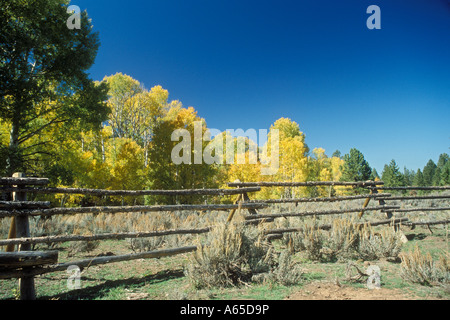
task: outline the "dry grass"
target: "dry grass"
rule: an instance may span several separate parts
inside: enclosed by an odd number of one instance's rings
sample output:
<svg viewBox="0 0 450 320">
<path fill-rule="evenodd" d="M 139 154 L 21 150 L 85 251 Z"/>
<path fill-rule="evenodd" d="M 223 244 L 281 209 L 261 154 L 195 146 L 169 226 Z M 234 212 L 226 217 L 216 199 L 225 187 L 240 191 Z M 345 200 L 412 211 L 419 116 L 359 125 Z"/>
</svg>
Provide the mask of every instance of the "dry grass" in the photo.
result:
<svg viewBox="0 0 450 320">
<path fill-rule="evenodd" d="M 433 285 L 446 285 L 450 284 L 450 258 L 448 252 L 442 254 L 439 258 L 439 260 L 433 260 L 432 256 L 428 253 L 424 254 L 416 247 L 412 252 L 404 253 L 400 255 L 402 263 L 401 264 L 400 274 L 402 278 L 410 282 L 428 286 Z"/>
<path fill-rule="evenodd" d="M 191 212 L 172 212 L 99 214 L 85 214 L 70 216 L 55 216 L 50 219 L 30 218 L 32 236 L 55 235 L 83 235 L 114 232 L 154 231 L 158 230 L 215 226 L 211 232 L 206 235 L 177 235 L 127 240 L 128 248 L 133 251 L 149 251 L 164 247 L 174 247 L 197 244 L 198 249 L 185 265 L 185 273 L 191 285 L 196 288 L 226 287 L 254 282 L 277 283 L 285 285 L 297 284 L 301 281 L 303 272 L 296 260 L 304 261 L 303 257 L 309 260 L 323 262 L 341 262 L 353 259 L 374 260 L 382 258 L 398 256 L 402 249 L 398 234 L 390 227 L 383 226 L 375 228 L 366 226 L 359 228 L 356 224 L 362 221 L 384 219 L 384 215 L 366 212 L 362 220 L 357 218 L 357 214 L 346 214 L 337 216 L 297 217 L 282 218 L 263 225 L 264 229 L 271 229 L 291 227 L 303 228 L 302 232 L 286 233 L 281 242 L 272 245 L 264 240 L 258 227 L 245 227 L 236 223 L 226 224 L 227 212 Z M 410 254 L 402 254 L 402 277 L 408 281 L 425 285 L 436 284 L 449 284 L 449 255 L 433 260 L 430 256 L 414 252 Z M 292 212 L 354 208 L 362 207 L 363 200 L 348 202 L 324 203 L 305 203 L 297 207 L 291 204 L 273 206 L 259 213 Z M 416 212 L 396 215 L 398 217 L 407 216 L 411 221 L 430 220 L 438 220 L 449 215 L 444 212 Z M 412 201 L 407 204 L 396 201 L 389 202 L 403 207 L 420 206 L 426 207 L 439 206 L 448 206 L 448 200 L 426 200 L 418 203 Z M 78 252 L 88 252 L 95 249 L 96 243 L 73 242 L 69 246 L 69 251 Z M 2 239 L 7 237 L 10 219 L 0 219 L 0 231 Z M 238 222 L 242 214 L 246 214 L 246 210 L 240 210 L 232 220 Z M 332 224 L 332 229 L 325 231 L 317 227 L 324 224 Z M 369 205 L 376 205 L 376 201 L 372 201 Z M 293 256 L 298 253 L 301 258 Z"/>
<path fill-rule="evenodd" d="M 253 275 L 259 273 L 268 272 L 273 263 L 272 248 L 268 243 L 264 241 L 256 228 L 246 228 L 241 224 L 235 223 L 216 225 L 211 232 L 207 235 L 204 242 L 197 241 L 198 250 L 192 256 L 186 268 L 186 275 L 191 282 L 196 288 L 214 287 L 223 287 L 239 285 L 250 281 Z"/>
</svg>

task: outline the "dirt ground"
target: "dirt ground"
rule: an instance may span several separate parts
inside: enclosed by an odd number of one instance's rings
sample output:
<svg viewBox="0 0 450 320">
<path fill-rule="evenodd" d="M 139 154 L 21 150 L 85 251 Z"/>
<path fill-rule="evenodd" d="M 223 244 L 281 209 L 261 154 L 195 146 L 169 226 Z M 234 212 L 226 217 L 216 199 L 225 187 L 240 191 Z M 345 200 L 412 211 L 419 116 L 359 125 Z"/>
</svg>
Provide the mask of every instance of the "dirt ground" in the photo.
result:
<svg viewBox="0 0 450 320">
<path fill-rule="evenodd" d="M 305 286 L 303 289 L 287 297 L 286 300 L 414 300 L 418 298 L 399 290 L 382 288 L 378 289 L 370 290 L 366 288 L 356 288 L 329 282 L 315 282 Z"/>
</svg>

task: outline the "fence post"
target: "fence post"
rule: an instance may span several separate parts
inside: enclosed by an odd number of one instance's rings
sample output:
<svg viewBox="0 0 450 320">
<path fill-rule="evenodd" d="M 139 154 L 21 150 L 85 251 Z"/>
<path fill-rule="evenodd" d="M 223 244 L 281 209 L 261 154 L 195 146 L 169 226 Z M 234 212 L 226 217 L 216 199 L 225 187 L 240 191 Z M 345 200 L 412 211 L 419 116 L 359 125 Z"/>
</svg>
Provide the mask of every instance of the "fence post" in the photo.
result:
<svg viewBox="0 0 450 320">
<path fill-rule="evenodd" d="M 363 209 L 362 210 L 359 214 L 359 218 L 361 219 L 364 213 L 364 210 L 368 205 L 371 199 L 371 197 L 367 197 L 363 205 Z M 370 194 L 374 194 L 373 189 L 370 189 Z M 377 192 L 376 189 L 375 191 Z"/>
<path fill-rule="evenodd" d="M 10 227 L 8 235 L 8 239 L 11 239 L 16 238 L 16 220 L 14 215 L 11 219 Z M 14 252 L 15 250 L 15 245 L 13 244 L 8 244 L 6 247 L 5 253 L 6 252 Z"/>
<path fill-rule="evenodd" d="M 227 219 L 227 223 L 231 222 L 232 219 L 237 209 L 232 209 Z M 242 194 L 238 194 L 238 195 L 234 203 L 235 204 L 240 204 L 242 199 Z"/>
<path fill-rule="evenodd" d="M 35 300 L 36 298 L 34 278 L 32 275 L 28 277 L 23 277 L 19 279 L 20 295 L 21 300 Z M 30 232 L 28 215 L 19 215 L 15 217 L 16 226 L 15 226 L 17 238 L 30 237 Z M 27 201 L 26 192 L 13 192 L 13 201 Z M 22 244 L 18 246 L 18 251 L 27 251 L 31 250 L 31 244 Z M 18 178 L 22 178 L 27 176 L 23 173 L 14 173 L 12 177 Z M 14 186 L 19 188 L 21 186 Z"/>
</svg>

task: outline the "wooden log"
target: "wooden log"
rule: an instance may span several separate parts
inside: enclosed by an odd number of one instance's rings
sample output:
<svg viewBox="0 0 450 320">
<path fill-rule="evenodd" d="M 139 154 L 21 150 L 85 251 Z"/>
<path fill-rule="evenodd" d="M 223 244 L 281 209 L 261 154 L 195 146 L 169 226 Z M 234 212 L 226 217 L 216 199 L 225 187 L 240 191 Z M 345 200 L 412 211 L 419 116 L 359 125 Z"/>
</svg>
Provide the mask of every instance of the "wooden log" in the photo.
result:
<svg viewBox="0 0 450 320">
<path fill-rule="evenodd" d="M 379 206 L 385 206 L 386 204 L 384 198 L 377 198 Z M 378 189 L 379 188 L 375 187 L 371 189 L 371 193 L 376 195 L 379 194 Z M 392 214 L 391 212 L 385 212 L 387 218 L 390 219 L 391 219 L 393 215 Z"/>
<path fill-rule="evenodd" d="M 18 186 L 33 185 L 46 185 L 49 183 L 49 179 L 45 178 L 39 178 L 20 176 L 15 176 L 11 177 L 1 177 L 0 180 L 0 185 L 12 186 L 14 185 Z"/>
<path fill-rule="evenodd" d="M 70 215 L 88 213 L 110 213 L 133 212 L 154 212 L 169 211 L 204 210 L 208 210 L 227 211 L 233 209 L 237 209 L 240 205 L 242 209 L 252 208 L 257 209 L 265 208 L 269 205 L 261 203 L 243 203 L 241 204 L 229 204 L 207 205 L 165 205 L 143 206 L 110 206 L 86 207 L 64 208 L 56 208 L 35 210 L 7 211 L 0 211 L 0 218 L 10 216 L 24 215 L 25 214 L 31 216 L 51 216 L 65 214 Z"/>
<path fill-rule="evenodd" d="M 264 187 L 272 187 L 276 186 L 281 187 L 290 187 L 311 186 L 346 186 L 365 187 L 381 185 L 385 183 L 381 181 L 367 181 L 353 182 L 331 181 L 307 181 L 305 182 L 238 182 L 226 183 L 230 187 L 257 187 L 255 186 Z"/>
<path fill-rule="evenodd" d="M 250 200 L 250 202 L 265 203 L 277 204 L 278 203 L 292 203 L 315 202 L 334 202 L 354 200 L 370 198 L 388 197 L 392 195 L 388 193 L 384 193 L 382 194 L 375 194 L 357 195 L 353 196 L 331 197 L 324 197 L 302 198 L 279 199 L 256 200 Z"/>
<path fill-rule="evenodd" d="M 434 199 L 446 199 L 450 198 L 450 195 L 424 195 L 422 196 L 392 196 L 388 198 L 380 198 L 376 200 L 415 200 Z"/>
<path fill-rule="evenodd" d="M 362 217 L 364 213 L 364 210 L 368 205 L 372 197 L 367 197 L 363 205 L 363 209 L 362 210 L 359 214 L 359 218 L 363 218 Z"/>
<path fill-rule="evenodd" d="M 12 217 L 10 223 L 10 227 L 8 235 L 8 239 L 11 239 L 16 238 L 16 224 L 15 217 Z M 7 244 L 5 251 L 7 252 L 11 252 L 15 251 L 15 245 L 13 244 Z"/>
<path fill-rule="evenodd" d="M 367 187 L 371 189 L 373 188 L 377 188 L 379 190 L 446 190 L 450 189 L 450 186 L 407 186 L 403 187 Z"/>
<path fill-rule="evenodd" d="M 111 190 L 97 189 L 75 188 L 23 188 L 20 190 L 30 193 L 53 194 L 61 193 L 62 194 L 85 194 L 93 196 L 133 196 L 156 195 L 168 196 L 187 195 L 217 195 L 221 196 L 226 195 L 232 195 L 241 194 L 245 192 L 255 192 L 260 191 L 261 187 L 250 187 L 246 188 L 226 189 L 192 189 L 170 190 Z M 0 190 L 3 192 L 12 192 L 18 190 L 15 188 L 5 188 Z"/>
<path fill-rule="evenodd" d="M 274 218 L 257 218 L 255 219 L 247 220 L 243 222 L 246 225 L 257 225 L 261 223 L 266 223 L 275 221 L 274 220 Z"/>
<path fill-rule="evenodd" d="M 282 239 L 283 238 L 283 234 L 273 233 L 275 234 L 269 234 L 264 238 L 268 241 L 271 241 L 279 239 Z"/>
<path fill-rule="evenodd" d="M 250 215 L 243 217 L 248 220 L 259 218 L 269 218 L 292 217 L 301 217 L 305 216 L 326 215 L 342 214 L 345 213 L 360 212 L 361 208 L 356 209 L 348 209 L 338 210 L 318 211 L 314 211 L 298 213 L 289 213 L 267 214 Z M 401 208 L 398 206 L 379 206 L 375 207 L 370 207 L 363 209 L 366 211 L 372 211 L 394 209 Z"/>
<path fill-rule="evenodd" d="M 389 219 L 377 221 L 372 221 L 355 223 L 356 226 L 361 226 L 366 225 L 375 226 L 389 224 L 395 224 L 402 223 L 402 224 L 408 221 L 408 218 L 397 218 L 395 219 Z M 295 228 L 296 227 L 292 228 L 284 228 L 267 230 L 263 231 L 263 234 L 278 234 L 294 232 L 301 232 L 305 229 L 301 227 Z M 316 228 L 323 230 L 329 230 L 332 228 L 332 224 L 323 224 L 325 225 L 320 225 Z"/>
<path fill-rule="evenodd" d="M 228 217 L 227 218 L 227 222 L 231 222 L 232 219 L 236 211 L 236 210 L 240 210 L 241 207 L 238 207 L 238 209 L 232 209 Z M 234 203 L 234 204 L 238 204 L 241 203 L 242 195 L 243 194 L 239 194 L 236 199 Z"/>
<path fill-rule="evenodd" d="M 448 219 L 446 220 L 428 221 L 410 222 L 405 223 L 404 225 L 408 226 L 425 225 L 433 225 L 446 224 L 450 224 L 450 219 Z"/>
<path fill-rule="evenodd" d="M 8 268 L 21 268 L 25 267 L 38 266 L 57 263 L 58 259 L 58 251 L 54 250 L 55 251 L 46 251 L 42 252 L 34 251 L 8 252 L 0 253 L 0 266 Z"/>
<path fill-rule="evenodd" d="M 0 201 L 0 208 L 4 208 L 17 210 L 28 209 L 46 209 L 50 208 L 50 202 L 46 201 L 34 201 L 36 202 L 28 201 Z"/>
<path fill-rule="evenodd" d="M 410 212 L 425 211 L 423 212 L 430 211 L 443 211 L 450 210 L 450 207 L 419 207 L 415 208 L 411 208 L 395 209 L 389 211 L 394 212 Z"/>
<path fill-rule="evenodd" d="M 81 268 L 85 268 L 93 266 L 132 260 L 141 259 L 158 258 L 197 251 L 197 246 L 188 246 L 184 247 L 139 253 L 112 256 L 97 257 L 90 259 L 86 259 L 52 265 L 45 267 L 28 268 L 28 270 L 16 270 L 9 272 L 0 272 L 0 279 L 7 279 L 21 277 L 31 277 L 52 272 L 64 271 L 71 266 L 77 266 Z"/>
<path fill-rule="evenodd" d="M 251 201 L 247 193 L 243 193 L 242 196 L 242 200 L 243 198 L 244 202 L 249 202 Z M 247 209 L 251 215 L 254 215 L 258 214 L 256 210 L 254 209 L 256 208 L 249 208 Z"/>
<path fill-rule="evenodd" d="M 77 235 L 55 236 L 21 238 L 4 240 L 0 240 L 0 245 L 13 244 L 22 244 L 26 243 L 30 244 L 47 243 L 58 243 L 76 241 L 84 241 L 107 240 L 111 239 L 120 240 L 131 238 L 142 238 L 181 234 L 200 234 L 209 232 L 212 227 L 204 227 L 206 228 L 186 229 L 174 229 L 154 231 L 142 232 L 113 233 L 109 233 L 90 235 Z"/>
</svg>

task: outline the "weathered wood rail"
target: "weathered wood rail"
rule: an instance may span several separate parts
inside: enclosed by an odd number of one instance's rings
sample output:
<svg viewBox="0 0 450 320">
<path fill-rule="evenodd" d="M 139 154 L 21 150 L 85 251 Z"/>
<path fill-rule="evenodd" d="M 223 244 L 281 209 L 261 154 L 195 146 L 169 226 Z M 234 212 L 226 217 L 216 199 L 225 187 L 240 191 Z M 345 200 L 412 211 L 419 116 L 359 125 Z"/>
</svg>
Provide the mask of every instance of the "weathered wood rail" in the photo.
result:
<svg viewBox="0 0 450 320">
<path fill-rule="evenodd" d="M 273 229 L 265 230 L 264 233 L 269 240 L 281 239 L 284 233 L 301 232 L 305 229 L 301 227 L 297 227 L 295 228 L 285 228 Z M 388 224 L 394 226 L 402 223 L 402 224 L 407 222 L 409 218 L 394 218 L 396 219 L 391 219 L 376 221 L 372 221 L 357 223 L 356 224 L 357 227 L 361 227 L 365 225 L 370 226 L 375 226 L 384 225 Z M 332 230 L 332 224 L 324 224 L 317 226 L 317 229 L 324 230 Z"/>
<path fill-rule="evenodd" d="M 342 186 L 365 187 L 376 186 L 385 184 L 381 181 L 366 181 L 354 182 L 332 181 L 317 181 L 295 182 L 268 182 L 262 181 L 260 182 L 238 182 L 226 183 L 230 187 L 299 187 L 322 186 Z"/>
</svg>

